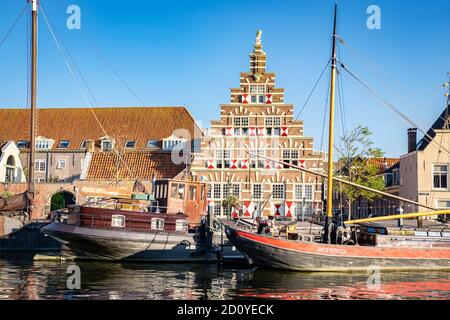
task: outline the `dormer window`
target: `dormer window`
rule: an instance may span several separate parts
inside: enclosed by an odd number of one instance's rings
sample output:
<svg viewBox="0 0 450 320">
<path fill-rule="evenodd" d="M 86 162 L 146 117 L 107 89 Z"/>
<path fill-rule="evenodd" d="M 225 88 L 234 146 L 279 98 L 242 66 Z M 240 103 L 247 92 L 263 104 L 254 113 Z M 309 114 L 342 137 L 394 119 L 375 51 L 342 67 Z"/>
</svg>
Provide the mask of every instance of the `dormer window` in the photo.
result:
<svg viewBox="0 0 450 320">
<path fill-rule="evenodd" d="M 132 140 L 128 140 L 127 142 L 126 140 L 125 147 L 125 148 L 130 149 L 135 148 L 136 141 Z"/>
<path fill-rule="evenodd" d="M 45 138 L 46 137 L 39 137 L 36 139 L 35 146 L 37 150 L 46 150 L 51 149 L 52 146 L 54 142 L 54 140 Z"/>
<path fill-rule="evenodd" d="M 109 140 L 106 139 L 101 141 L 101 147 L 102 151 L 111 151 L 112 149 L 112 142 L 113 141 Z"/>
<path fill-rule="evenodd" d="M 22 148 L 28 148 L 28 141 L 26 140 L 18 140 L 17 143 L 17 148 L 21 149 Z"/>
<path fill-rule="evenodd" d="M 163 140 L 163 150 L 167 150 L 165 151 L 176 149 L 183 149 L 185 145 L 186 141 L 184 138 L 180 138 L 175 136 L 172 136 Z"/>
<path fill-rule="evenodd" d="M 58 148 L 64 149 L 68 148 L 68 147 L 70 143 L 70 141 L 68 140 L 61 140 L 58 145 Z"/>
<path fill-rule="evenodd" d="M 82 149 L 86 149 L 87 147 L 87 140 L 83 140 L 80 147 Z"/>
<path fill-rule="evenodd" d="M 158 141 L 156 140 L 148 140 L 146 146 L 148 148 L 158 148 Z"/>
</svg>

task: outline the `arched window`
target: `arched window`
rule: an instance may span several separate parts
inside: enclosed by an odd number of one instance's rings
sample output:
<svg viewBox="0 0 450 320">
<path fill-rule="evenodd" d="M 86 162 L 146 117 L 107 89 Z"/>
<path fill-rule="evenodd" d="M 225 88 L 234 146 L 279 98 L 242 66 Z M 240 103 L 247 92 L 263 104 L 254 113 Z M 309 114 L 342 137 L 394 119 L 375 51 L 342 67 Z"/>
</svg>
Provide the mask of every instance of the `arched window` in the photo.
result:
<svg viewBox="0 0 450 320">
<path fill-rule="evenodd" d="M 123 215 L 112 215 L 111 218 L 111 226 L 113 227 L 120 228 L 124 228 L 125 226 L 125 216 Z"/>
<path fill-rule="evenodd" d="M 164 219 L 160 218 L 152 218 L 151 221 L 151 229 L 154 230 L 164 230 Z"/>
<path fill-rule="evenodd" d="M 10 155 L 7 160 L 7 166 L 11 166 L 14 167 L 15 165 L 15 160 L 13 156 L 11 155 Z"/>
</svg>

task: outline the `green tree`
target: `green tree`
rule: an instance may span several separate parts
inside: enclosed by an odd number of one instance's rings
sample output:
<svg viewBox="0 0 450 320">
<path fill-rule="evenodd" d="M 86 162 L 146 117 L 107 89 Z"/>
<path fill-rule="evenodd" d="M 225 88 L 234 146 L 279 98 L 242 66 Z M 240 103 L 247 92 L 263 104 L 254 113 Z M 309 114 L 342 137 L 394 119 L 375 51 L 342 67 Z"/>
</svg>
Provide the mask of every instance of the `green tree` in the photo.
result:
<svg viewBox="0 0 450 320">
<path fill-rule="evenodd" d="M 233 208 L 238 208 L 239 206 L 239 199 L 236 197 L 232 195 L 230 195 L 222 201 L 222 206 L 226 211 L 228 216 L 231 212 Z"/>
<path fill-rule="evenodd" d="M 358 184 L 378 190 L 384 190 L 385 186 L 383 177 L 378 174 L 378 167 L 368 160 L 375 157 L 382 157 L 385 153 L 379 148 L 374 147 L 371 138 L 372 132 L 366 127 L 359 125 L 348 133 L 343 135 L 340 139 L 337 149 L 339 164 L 338 175 L 347 180 Z M 351 219 L 351 210 L 353 202 L 360 198 L 364 198 L 369 201 L 373 201 L 381 197 L 379 194 L 372 192 L 363 190 L 359 188 L 340 183 L 337 186 L 344 199 L 347 203 L 349 210 L 348 219 Z"/>
</svg>

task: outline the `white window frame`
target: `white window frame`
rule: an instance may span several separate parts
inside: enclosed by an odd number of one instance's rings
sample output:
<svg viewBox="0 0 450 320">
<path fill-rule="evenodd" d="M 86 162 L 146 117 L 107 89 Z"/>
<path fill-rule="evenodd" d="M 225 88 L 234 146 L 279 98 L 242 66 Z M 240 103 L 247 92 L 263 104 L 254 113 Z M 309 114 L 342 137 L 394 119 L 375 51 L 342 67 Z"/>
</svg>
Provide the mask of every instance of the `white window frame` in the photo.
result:
<svg viewBox="0 0 450 320">
<path fill-rule="evenodd" d="M 175 231 L 186 232 L 188 231 L 188 221 L 185 219 L 176 219 L 175 226 Z"/>
<path fill-rule="evenodd" d="M 57 162 L 56 168 L 59 169 L 65 169 L 66 167 L 67 162 L 66 159 L 58 159 Z M 63 163 L 65 165 L 60 165 Z"/>
<path fill-rule="evenodd" d="M 110 139 L 103 139 L 105 140 L 101 140 L 101 150 L 104 151 L 112 151 L 113 149 L 113 141 Z M 109 143 L 111 147 L 109 148 L 105 148 L 104 145 L 105 143 Z"/>
<path fill-rule="evenodd" d="M 252 94 L 265 94 L 266 90 L 266 86 L 265 84 L 251 83 L 253 84 L 249 84 L 249 93 Z"/>
<path fill-rule="evenodd" d="M 118 228 L 125 228 L 126 221 L 126 217 L 123 215 L 112 215 L 111 218 L 111 227 Z"/>
<path fill-rule="evenodd" d="M 164 230 L 165 224 L 165 220 L 162 218 L 152 218 L 151 221 L 151 229 L 154 230 L 160 230 L 160 231 Z"/>
<path fill-rule="evenodd" d="M 46 159 L 36 159 L 35 162 L 35 172 L 45 173 L 47 168 L 47 163 Z M 43 168 L 42 170 L 42 166 L 43 164 Z"/>
<path fill-rule="evenodd" d="M 432 190 L 448 190 L 448 181 L 449 183 L 448 171 L 449 167 L 448 164 L 442 163 L 434 163 L 436 164 L 432 164 L 432 173 L 431 177 L 432 181 Z M 437 187 L 434 186 L 434 177 L 436 172 L 435 167 L 436 166 L 445 166 L 446 168 L 446 184 L 447 186 L 445 188 Z M 440 171 L 439 173 L 441 173 Z"/>
</svg>

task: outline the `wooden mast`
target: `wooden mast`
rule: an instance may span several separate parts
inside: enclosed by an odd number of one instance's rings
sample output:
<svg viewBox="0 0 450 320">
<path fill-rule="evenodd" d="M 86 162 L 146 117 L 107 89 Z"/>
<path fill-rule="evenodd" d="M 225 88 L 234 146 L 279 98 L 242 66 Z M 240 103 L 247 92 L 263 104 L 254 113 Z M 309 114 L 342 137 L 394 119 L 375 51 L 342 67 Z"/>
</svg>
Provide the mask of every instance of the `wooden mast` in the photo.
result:
<svg viewBox="0 0 450 320">
<path fill-rule="evenodd" d="M 30 103 L 31 101 L 30 130 L 29 156 L 28 181 L 28 188 L 29 198 L 31 202 L 29 208 L 29 218 L 33 218 L 32 217 L 33 206 L 32 206 L 35 193 L 35 142 L 36 118 L 37 82 L 37 15 L 38 5 L 37 0 L 31 0 L 32 8 L 32 28 L 31 51 L 31 96 Z"/>
<path fill-rule="evenodd" d="M 332 206 L 333 194 L 333 157 L 334 135 L 334 113 L 335 91 L 336 62 L 336 36 L 337 4 L 335 4 L 333 34 L 332 45 L 331 68 L 331 76 L 330 99 L 330 107 L 329 130 L 328 157 L 327 187 L 327 214 L 325 222 L 324 242 L 329 242 L 328 235 L 328 229 L 329 225 L 332 220 L 333 216 Z"/>
</svg>

